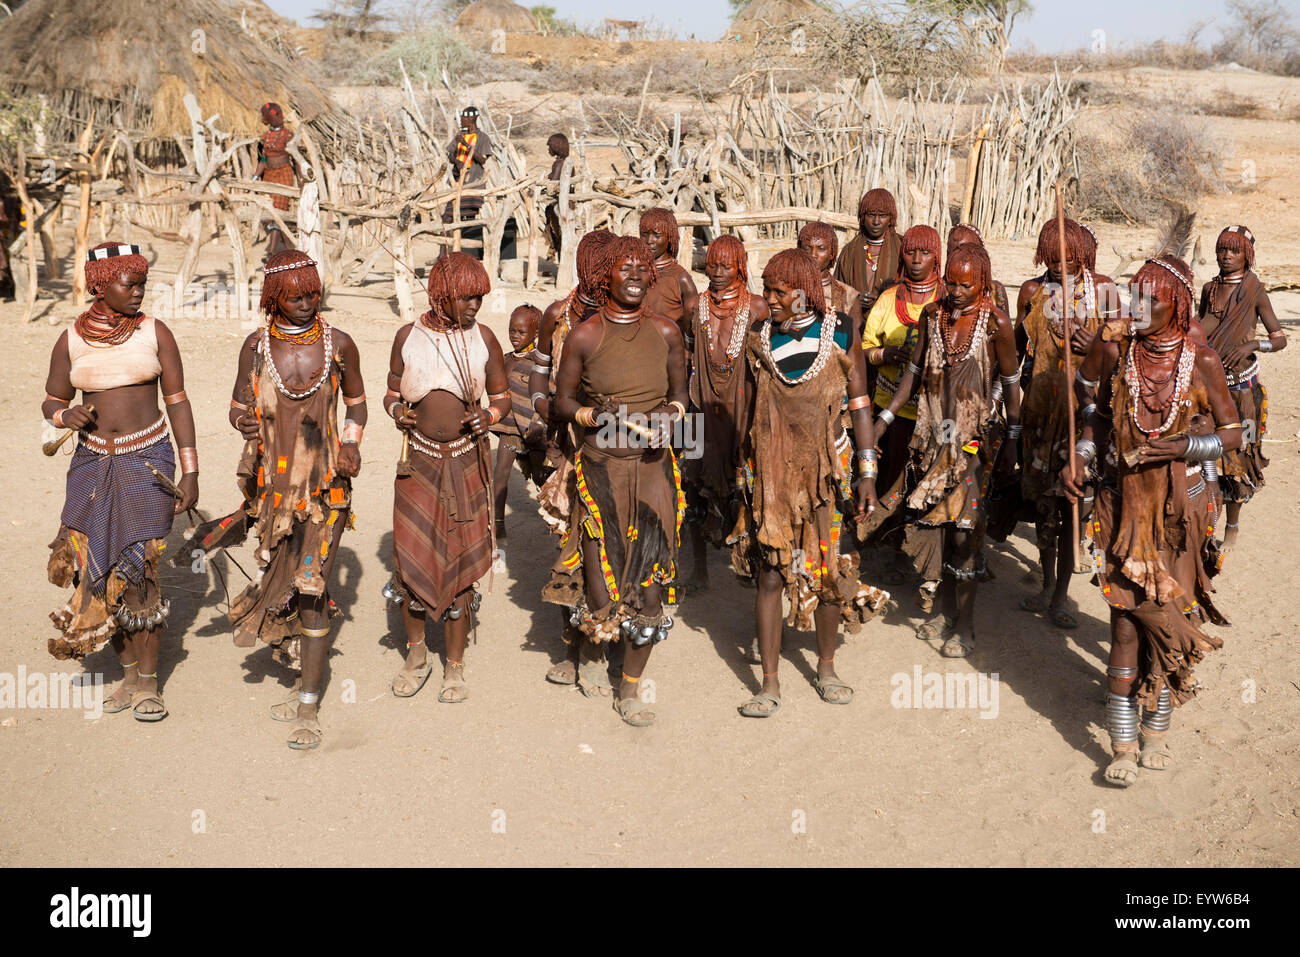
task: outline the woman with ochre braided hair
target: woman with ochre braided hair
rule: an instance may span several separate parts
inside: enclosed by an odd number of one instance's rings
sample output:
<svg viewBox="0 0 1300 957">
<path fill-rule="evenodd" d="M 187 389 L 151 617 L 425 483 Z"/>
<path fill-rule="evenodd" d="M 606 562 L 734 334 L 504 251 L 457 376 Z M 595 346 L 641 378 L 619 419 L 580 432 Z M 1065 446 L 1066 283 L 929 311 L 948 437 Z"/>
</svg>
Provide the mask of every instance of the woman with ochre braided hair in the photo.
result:
<svg viewBox="0 0 1300 957">
<path fill-rule="evenodd" d="M 642 304 L 652 278 L 654 254 L 641 239 L 618 236 L 607 245 L 608 267 L 599 311 L 569 333 L 559 371 L 553 414 L 576 424 L 579 441 L 574 463 L 578 495 L 560 555 L 542 597 L 549 602 L 574 606 L 573 623 L 588 640 L 603 644 L 625 639 L 623 676 L 613 705 L 625 722 L 638 728 L 654 723 L 656 714 L 639 695 L 639 684 L 654 644 L 665 639 L 672 623 L 663 606 L 673 604 L 679 537 L 684 505 L 678 469 L 670 445 L 673 420 L 685 416 L 687 391 L 685 347 L 675 322 L 648 312 Z"/>
<path fill-rule="evenodd" d="M 1203 287 L 1198 314 L 1210 346 L 1220 355 L 1227 375 L 1228 386 L 1243 426 L 1242 448 L 1224 454 L 1219 478 L 1226 502 L 1225 550 L 1237 542 L 1241 509 L 1264 484 L 1263 469 L 1269 464 L 1262 451 L 1267 419 L 1267 392 L 1260 381 L 1258 353 L 1279 352 L 1287 346 L 1287 336 L 1280 326 L 1265 288 L 1253 271 L 1255 259 L 1255 238 L 1247 226 L 1228 226 L 1218 237 L 1215 251 L 1220 273 Z M 1256 322 L 1262 322 L 1268 338 L 1256 338 Z"/>
<path fill-rule="evenodd" d="M 961 223 L 952 227 L 949 232 L 946 243 L 946 253 L 949 257 L 958 245 L 972 243 L 982 248 L 987 252 L 981 233 L 973 224 Z M 993 303 L 1009 315 L 1011 314 L 1006 288 L 1003 283 L 994 279 L 993 284 Z"/>
<path fill-rule="evenodd" d="M 747 257 L 743 242 L 734 236 L 722 235 L 707 248 L 705 271 L 709 278 L 708 287 L 688 305 L 693 315 L 694 349 L 689 391 L 692 405 L 702 417 L 701 446 L 696 457 L 687 457 L 681 471 L 688 504 L 686 518 L 694 553 L 693 585 L 708 586 L 706 544 L 722 548 L 739 515 L 740 501 L 734 478 L 737 464 L 737 418 L 743 360 L 741 355 L 750 327 L 769 313 L 765 301 L 749 291 Z"/>
<path fill-rule="evenodd" d="M 866 315 L 882 291 L 897 278 L 901 248 L 901 237 L 896 230 L 897 208 L 893 195 L 887 189 L 877 188 L 866 192 L 859 202 L 858 215 L 860 230 L 841 250 L 834 271 L 834 278 L 859 291 L 862 315 Z"/>
<path fill-rule="evenodd" d="M 638 229 L 640 237 L 651 249 L 654 255 L 652 282 L 643 304 L 648 313 L 664 316 L 675 322 L 689 350 L 692 334 L 692 318 L 686 305 L 695 298 L 697 291 L 689 271 L 677 262 L 680 239 L 680 230 L 673 211 L 665 208 L 651 208 L 645 210 L 639 218 Z M 690 360 L 688 355 L 688 374 Z"/>
<path fill-rule="evenodd" d="M 428 615 L 443 621 L 446 657 L 439 702 L 460 703 L 469 697 L 463 663 L 471 625 L 481 600 L 475 584 L 490 570 L 494 549 L 489 429 L 512 411 L 503 352 L 494 334 L 475 319 L 491 284 L 482 265 L 468 253 L 446 252 L 430 267 L 428 286 L 430 310 L 397 332 L 392 349 L 385 409 L 405 433 L 403 458 L 396 472 L 394 514 L 394 575 L 387 594 L 401 606 L 407 647 L 405 664 L 391 685 L 395 696 L 411 697 L 420 691 L 432 670 L 424 640 Z M 485 408 L 480 404 L 485 392 L 490 404 Z"/>
<path fill-rule="evenodd" d="M 269 128 L 258 140 L 258 164 L 253 177 L 268 183 L 292 187 L 296 181 L 296 164 L 288 150 L 293 135 L 284 127 L 283 111 L 277 102 L 268 102 L 261 107 L 261 119 Z M 278 225 L 272 222 L 268 227 L 268 258 L 290 246 Z M 292 207 L 288 196 L 276 195 L 273 199 L 273 207 L 278 210 L 287 211 Z"/>
<path fill-rule="evenodd" d="M 244 528 L 256 534 L 259 575 L 230 603 L 235 645 L 248 648 L 264 641 L 281 664 L 302 669 L 291 698 L 270 709 L 273 719 L 294 723 L 287 744 L 294 750 L 312 750 L 322 742 L 319 707 L 330 644 L 330 619 L 341 614 L 329 596 L 342 531 L 352 523 L 351 480 L 360 473 L 359 446 L 368 416 L 357 346 L 348 334 L 324 322 L 318 313 L 322 285 L 315 261 L 301 251 L 285 250 L 268 259 L 260 306 L 266 320 L 263 327 L 247 337 L 241 349 L 229 414 L 230 422 L 247 440 L 236 472 L 246 503 L 242 510 Z M 338 406 L 341 399 L 346 411 L 342 431 L 338 431 Z"/>
<path fill-rule="evenodd" d="M 740 449 L 735 480 L 745 497 L 744 512 L 731 537 L 733 569 L 744 578 L 757 578 L 755 621 L 763 678 L 760 691 L 738 709 L 743 716 L 768 718 L 782 706 L 778 670 L 783 636 L 782 595 L 791 603 L 785 623 L 805 631 L 815 629 L 819 657 L 814 686 L 825 703 L 846 705 L 855 693 L 835 672 L 834 657 L 841 622 L 854 633 L 888 600 L 888 593 L 859 583 L 857 557 L 842 529 L 846 516 L 861 523 L 876 506 L 875 484 L 877 461 L 864 363 L 849 315 L 832 311 L 824 299 L 819 267 L 810 254 L 795 248 L 776 253 L 763 271 L 764 297 L 770 314 L 752 324 L 745 345 L 745 376 L 737 421 Z M 840 414 L 846 398 L 858 449 L 854 454 Z M 850 461 L 857 460 L 857 491 L 850 489 Z"/>
<path fill-rule="evenodd" d="M 861 339 L 863 354 L 869 369 L 875 368 L 874 406 L 878 409 L 887 408 L 897 389 L 905 365 L 910 359 L 919 335 L 919 319 L 925 305 L 943 296 L 941 247 L 939 233 L 930 226 L 914 225 L 903 236 L 898 282 L 883 291 L 872 307 L 865 323 Z M 906 494 L 906 466 L 917 413 L 915 402 L 910 400 L 897 411 L 897 422 L 884 434 L 877 488 L 884 506 L 868 525 L 873 541 L 887 540 L 897 544 L 902 516 L 898 504 Z M 902 584 L 908 575 L 905 556 L 896 551 L 890 567 L 884 572 L 884 583 L 893 585 Z"/>
<path fill-rule="evenodd" d="M 838 237 L 833 227 L 826 223 L 818 221 L 808 223 L 799 230 L 796 247 L 809 253 L 818 264 L 824 297 L 829 309 L 849 315 L 854 320 L 855 338 L 860 338 L 865 311 L 862 307 L 862 298 L 859 291 L 840 279 L 834 277 L 833 272 L 839 249 Z"/>
<path fill-rule="evenodd" d="M 1130 282 L 1133 318 L 1107 321 L 1099 334 L 1102 341 L 1100 388 L 1074 449 L 1074 472 L 1068 464 L 1059 475 L 1068 495 L 1077 500 L 1090 479 L 1099 483 L 1091 528 L 1098 584 L 1112 611 L 1106 725 L 1114 758 L 1103 775 L 1108 783 L 1125 788 L 1136 782 L 1139 766 L 1160 771 L 1173 763 L 1167 739 L 1173 709 L 1197 693 L 1192 667 L 1223 641 L 1200 630 L 1199 622 L 1227 623 L 1210 602 L 1215 505 L 1202 466 L 1242 446 L 1242 429 L 1218 353 L 1188 335 L 1195 306 L 1191 268 L 1179 258 L 1163 256 L 1147 261 Z"/>
<path fill-rule="evenodd" d="M 1061 304 L 1063 278 L 1068 276 L 1071 290 L 1071 368 L 1079 369 L 1098 329 L 1107 318 L 1117 315 L 1119 294 L 1112 280 L 1087 266 L 1093 244 L 1088 233 L 1073 219 L 1065 219 L 1066 260 L 1062 268 L 1060 246 L 1060 225 L 1052 218 L 1040 230 L 1033 264 L 1045 266 L 1045 273 L 1022 284 L 1018 298 L 1017 342 L 1029 371 L 1024 386 L 1021 491 L 1022 500 L 1034 509 L 1042 584 L 1041 592 L 1019 602 L 1021 610 L 1045 613 L 1054 626 L 1071 630 L 1079 625 L 1076 617 L 1065 607 L 1074 568 L 1071 509 L 1058 478 L 1077 436 L 1067 434 L 1067 403 L 1078 405 L 1072 382 L 1066 382 L 1064 326 Z"/>
<path fill-rule="evenodd" d="M 878 431 L 888 430 L 902 406 L 916 394 L 918 416 L 910 448 L 914 485 L 904 501 L 914 515 L 907 528 L 904 549 L 926 582 L 941 582 L 942 615 L 917 629 L 918 639 L 944 638 L 940 653 L 946 657 L 966 657 L 974 647 L 974 604 L 983 562 L 981 552 L 987 518 L 987 495 L 995 470 L 1004 476 L 1013 474 L 1020 413 L 1019 369 L 1012 320 L 992 303 L 991 269 L 987 252 L 972 243 L 955 248 L 946 267 L 944 298 L 923 307 L 916 347 L 889 406 L 880 413 Z M 993 381 L 1001 375 L 1007 422 L 1005 442 L 1001 423 L 993 413 Z"/>
<path fill-rule="evenodd" d="M 177 343 L 167 326 L 141 313 L 149 265 L 136 246 L 105 242 L 89 252 L 85 268 L 86 288 L 95 301 L 57 341 L 52 352 L 42 413 L 53 427 L 78 429 L 77 444 L 69 467 L 60 532 L 52 544 L 48 572 L 53 585 L 76 588 L 70 600 L 51 617 L 60 636 L 49 641 L 49 652 L 57 658 L 84 658 L 111 641 L 124 670 L 124 680 L 103 704 L 107 714 L 131 709 L 136 720 L 159 721 L 168 714 L 156 680 L 160 635 L 170 602 L 161 596 L 158 575 L 159 557 L 176 514 L 195 506 L 198 496 L 198 470 L 193 413 L 184 389 L 184 372 Z M 168 419 L 180 445 L 181 476 L 174 492 L 168 488 L 176 471 L 167 425 Z M 167 415 L 161 416 L 157 403 L 160 390 Z M 80 389 L 83 403 L 70 405 Z"/>
<path fill-rule="evenodd" d="M 607 230 L 595 230 L 580 238 L 575 254 L 578 283 L 570 292 L 545 310 L 538 334 L 530 383 L 532 405 L 547 425 L 549 441 L 558 462 L 538 493 L 539 513 L 556 536 L 567 536 L 577 491 L 574 472 L 575 441 L 572 426 L 554 414 L 553 407 L 557 375 L 569 331 L 595 313 L 604 299 L 606 279 L 609 269 L 607 250 L 615 235 Z M 586 639 L 572 622 L 574 608 L 560 608 L 561 640 L 565 647 L 565 658 L 547 670 L 545 680 L 563 686 L 576 685 L 586 697 L 609 697 L 613 692 L 609 679 L 604 645 Z"/>
</svg>

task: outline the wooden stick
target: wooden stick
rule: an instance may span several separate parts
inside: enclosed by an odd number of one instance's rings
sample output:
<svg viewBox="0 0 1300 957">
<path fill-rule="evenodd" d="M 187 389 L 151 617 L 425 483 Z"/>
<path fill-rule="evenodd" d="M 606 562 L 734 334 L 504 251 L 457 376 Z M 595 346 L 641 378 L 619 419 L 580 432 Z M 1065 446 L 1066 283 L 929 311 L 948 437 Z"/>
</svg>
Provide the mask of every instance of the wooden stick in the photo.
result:
<svg viewBox="0 0 1300 957">
<path fill-rule="evenodd" d="M 79 431 L 74 428 L 70 428 L 64 431 L 63 435 L 56 440 L 44 443 L 42 446 L 42 453 L 47 456 L 53 456 L 66 441 L 70 437 Z M 89 412 L 94 413 L 94 408 L 92 404 L 87 404 L 86 407 Z"/>
<path fill-rule="evenodd" d="M 34 307 L 38 285 L 36 262 L 38 243 L 36 237 L 37 230 L 35 212 L 26 187 L 26 158 L 24 144 L 20 141 L 17 148 L 17 174 L 15 178 L 15 184 L 22 210 L 27 222 L 27 252 L 25 300 L 22 319 L 24 323 L 30 320 Z M 16 284 L 16 292 L 25 292 L 19 289 L 19 272 L 14 268 L 13 273 Z M 80 264 L 73 264 L 75 269 Z"/>
<path fill-rule="evenodd" d="M 1055 184 L 1062 295 L 1061 306 L 1064 341 L 1064 370 L 1066 382 L 1064 394 L 1067 416 L 1068 440 L 1070 444 L 1067 450 L 1071 481 L 1077 481 L 1074 447 L 1076 426 L 1073 394 L 1074 374 L 1072 370 L 1072 322 L 1073 300 L 1069 272 L 1066 266 L 1067 258 L 1062 191 L 1059 178 Z M 1079 563 L 1080 506 L 1076 500 L 1072 505 L 1072 544 L 1073 564 L 1076 568 Z"/>
<path fill-rule="evenodd" d="M 79 306 L 85 302 L 87 294 L 83 264 L 86 260 L 89 239 L 91 183 L 91 176 L 88 170 L 78 172 L 79 189 L 78 218 L 75 233 L 75 249 L 73 259 L 73 294 L 75 303 Z M 89 152 L 95 118 L 93 114 L 81 134 L 78 143 L 78 152 L 83 155 Z M 90 159 L 91 167 L 96 162 L 97 156 Z"/>
</svg>

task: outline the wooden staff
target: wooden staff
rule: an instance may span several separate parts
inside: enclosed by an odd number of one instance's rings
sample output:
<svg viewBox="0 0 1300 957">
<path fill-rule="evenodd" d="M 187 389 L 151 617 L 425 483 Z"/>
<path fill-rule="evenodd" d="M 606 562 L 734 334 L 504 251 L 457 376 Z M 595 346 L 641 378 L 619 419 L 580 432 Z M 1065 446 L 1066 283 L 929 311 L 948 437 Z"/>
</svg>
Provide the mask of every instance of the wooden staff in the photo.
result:
<svg viewBox="0 0 1300 957">
<path fill-rule="evenodd" d="M 1077 481 L 1074 447 L 1076 423 L 1073 396 L 1074 375 L 1072 368 L 1072 322 L 1073 300 L 1070 285 L 1070 275 L 1066 267 L 1067 249 L 1061 186 L 1059 180 L 1055 185 L 1062 294 L 1061 308 L 1063 323 L 1064 347 L 1064 369 L 1066 380 L 1064 399 L 1066 407 L 1069 445 L 1067 452 L 1071 481 Z M 1079 561 L 1080 511 L 1076 500 L 1072 505 L 1072 544 L 1073 564 L 1077 568 Z"/>
<path fill-rule="evenodd" d="M 75 428 L 68 428 L 58 439 L 47 442 L 42 445 L 42 451 L 45 456 L 54 456 L 59 449 L 72 435 L 76 434 L 79 430 Z M 88 412 L 93 413 L 94 409 L 93 404 L 87 404 L 86 408 Z"/>
</svg>

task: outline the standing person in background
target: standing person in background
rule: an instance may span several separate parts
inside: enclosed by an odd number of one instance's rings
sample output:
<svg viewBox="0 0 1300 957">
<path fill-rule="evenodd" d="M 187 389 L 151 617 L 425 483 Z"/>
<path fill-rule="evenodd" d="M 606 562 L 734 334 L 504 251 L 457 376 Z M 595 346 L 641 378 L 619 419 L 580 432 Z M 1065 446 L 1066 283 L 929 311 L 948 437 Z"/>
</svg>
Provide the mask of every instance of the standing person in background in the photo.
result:
<svg viewBox="0 0 1300 957">
<path fill-rule="evenodd" d="M 562 133 L 556 132 L 547 139 L 548 154 L 554 158 L 548 176 L 548 181 L 558 182 L 561 178 L 564 163 L 570 152 L 570 146 L 567 137 Z M 545 209 L 545 219 L 547 239 L 552 250 L 555 261 L 559 262 L 561 247 L 561 230 L 558 218 L 557 203 L 548 203 Z"/>
<path fill-rule="evenodd" d="M 1287 346 L 1287 337 L 1280 326 L 1265 288 L 1253 271 L 1255 259 L 1255 238 L 1246 226 L 1231 226 L 1220 232 L 1215 251 L 1220 273 L 1203 287 L 1198 312 L 1209 345 L 1220 355 L 1227 377 L 1228 386 L 1243 427 L 1241 448 L 1225 452 L 1219 470 L 1226 503 L 1225 550 L 1237 542 L 1241 509 L 1264 484 L 1263 470 L 1268 464 L 1262 449 L 1267 417 L 1267 393 L 1259 378 L 1260 365 L 1257 353 L 1279 352 Z M 1268 338 L 1256 338 L 1256 324 L 1262 322 Z"/>
<path fill-rule="evenodd" d="M 1111 279 L 1087 267 L 1089 236 L 1074 219 L 1065 219 L 1066 261 L 1062 267 L 1058 222 L 1051 218 L 1040 229 L 1034 263 L 1046 267 L 1045 273 L 1024 283 L 1019 291 L 1017 344 L 1032 372 L 1024 386 L 1021 493 L 1023 501 L 1033 505 L 1043 586 L 1040 592 L 1021 601 L 1019 607 L 1024 611 L 1045 612 L 1054 626 L 1071 630 L 1079 625 L 1075 616 L 1065 608 L 1074 567 L 1071 508 L 1058 478 L 1077 436 L 1067 434 L 1067 404 L 1077 405 L 1073 383 L 1065 380 L 1064 320 L 1061 307 L 1063 278 L 1068 275 L 1071 287 L 1071 369 L 1079 369 L 1099 327 L 1118 310 L 1118 292 Z M 1081 422 L 1083 414 L 1076 412 L 1076 422 Z"/>
<path fill-rule="evenodd" d="M 506 542 L 505 512 L 510 475 L 516 462 L 525 477 L 540 489 L 547 475 L 545 425 L 531 404 L 529 382 L 533 368 L 536 336 L 542 316 L 541 309 L 526 303 L 512 311 L 507 332 L 513 350 L 504 356 L 512 411 L 489 430 L 499 438 L 493 479 L 496 537 L 498 542 Z"/>
<path fill-rule="evenodd" d="M 555 535 L 568 536 L 573 505 L 577 495 L 574 461 L 576 445 L 571 425 L 553 412 L 557 373 L 570 331 L 595 313 L 604 299 L 609 247 L 616 237 L 607 230 L 595 230 L 580 239 L 575 253 L 578 283 L 566 296 L 547 307 L 540 326 L 530 382 L 530 401 L 547 426 L 549 440 L 555 452 L 556 467 L 539 491 L 539 513 Z M 610 696 L 613 691 L 608 677 L 604 646 L 584 636 L 572 620 L 573 608 L 561 608 L 561 639 L 566 648 L 565 659 L 548 668 L 545 679 L 557 685 L 576 685 L 585 696 Z"/>
<path fill-rule="evenodd" d="M 898 387 L 905 365 L 911 358 L 919 337 L 919 320 L 925 305 L 943 297 L 942 259 L 938 232 L 931 227 L 919 224 L 910 228 L 903 237 L 899 281 L 882 292 L 870 310 L 860 340 L 868 367 L 876 369 L 874 407 L 880 411 L 888 407 Z M 916 401 L 910 400 L 897 410 L 897 422 L 885 433 L 877 485 L 882 507 L 876 519 L 879 527 L 871 529 L 884 541 L 896 542 L 901 532 L 902 502 L 906 495 L 906 468 L 917 412 Z M 896 548 L 890 566 L 884 573 L 885 584 L 903 584 L 908 574 L 906 559 Z"/>
<path fill-rule="evenodd" d="M 258 146 L 258 164 L 253 178 L 283 186 L 295 186 L 298 177 L 296 163 L 288 151 L 288 146 L 294 137 L 284 126 L 283 110 L 276 102 L 268 102 L 261 107 L 261 119 L 269 128 L 260 138 Z M 268 242 L 267 259 L 279 252 L 293 247 L 277 224 L 268 224 Z M 278 210 L 287 211 L 291 208 L 290 197 L 278 195 L 273 198 L 273 207 Z"/>
<path fill-rule="evenodd" d="M 854 323 L 854 339 L 861 339 L 863 319 L 866 313 L 862 306 L 862 297 L 858 290 L 833 276 L 833 270 L 839 250 L 838 238 L 834 229 L 824 222 L 809 222 L 798 232 L 797 247 L 811 254 L 819 267 L 824 299 L 831 310 L 848 314 Z"/>
<path fill-rule="evenodd" d="M 942 617 L 922 624 L 916 632 L 919 639 L 944 638 L 943 657 L 967 657 L 974 646 L 974 604 L 983 562 L 981 551 L 987 517 L 987 493 L 995 470 L 1009 476 L 1015 468 L 1020 409 L 1020 374 L 1012 320 L 992 303 L 991 268 L 986 251 L 971 243 L 955 248 L 947 264 L 944 297 L 923 307 L 917 344 L 889 406 L 879 414 L 877 434 L 889 429 L 901 407 L 915 395 L 918 413 L 910 449 L 914 485 L 905 502 L 916 513 L 907 530 L 904 548 L 926 583 L 941 581 Z M 1006 442 L 992 403 L 993 381 L 1001 376 L 1007 419 Z"/>
<path fill-rule="evenodd" d="M 885 287 L 894 282 L 898 272 L 902 238 L 896 230 L 897 208 L 894 198 L 887 189 L 877 188 L 865 193 L 859 203 L 858 216 L 860 230 L 841 251 L 834 272 L 834 277 L 860 292 L 862 314 L 866 315 Z"/>
<path fill-rule="evenodd" d="M 178 346 L 169 328 L 141 312 L 149 266 L 138 247 L 110 242 L 90 249 L 85 267 L 86 288 L 95 301 L 56 342 L 51 357 L 42 414 L 53 427 L 78 429 L 77 446 L 70 461 L 59 534 L 52 544 L 47 574 L 52 585 L 76 588 L 68 603 L 50 616 L 60 636 L 49 640 L 49 651 L 56 659 L 83 659 L 111 641 L 124 670 L 124 682 L 103 702 L 106 714 L 131 709 L 137 721 L 161 721 L 167 714 L 157 681 L 160 635 L 171 605 L 161 594 L 158 572 L 160 554 L 175 515 L 196 505 L 199 492 L 194 416 L 184 386 L 184 371 Z M 180 445 L 179 501 L 158 479 L 173 480 L 175 460 L 167 428 L 168 419 Z M 83 404 L 70 405 L 80 389 Z M 160 393 L 167 416 L 157 408 Z"/>
<path fill-rule="evenodd" d="M 763 298 L 750 292 L 748 284 L 747 255 L 743 242 L 735 236 L 722 235 L 707 248 L 705 271 L 709 278 L 708 287 L 689 305 L 694 319 L 694 351 L 690 381 L 690 401 L 703 420 L 702 445 L 699 456 L 686 458 L 682 471 L 688 506 L 686 518 L 695 557 L 691 587 L 708 587 L 707 545 L 723 546 L 736 524 L 742 495 L 735 482 L 739 450 L 738 407 L 744 360 L 742 353 L 750 327 L 769 313 Z"/>
<path fill-rule="evenodd" d="M 640 237 L 651 249 L 654 255 L 652 284 L 643 304 L 648 313 L 665 317 L 677 324 L 689 354 L 692 347 L 692 318 L 685 305 L 696 297 L 697 291 L 688 271 L 677 262 L 680 231 L 672 210 L 652 207 L 641 214 L 638 228 Z"/>
<path fill-rule="evenodd" d="M 479 109 L 470 105 L 461 112 L 460 129 L 449 145 L 446 153 L 455 185 L 463 184 L 466 189 L 482 188 L 486 183 L 485 164 L 492 156 L 493 145 L 488 134 L 479 128 Z M 443 223 L 477 220 L 484 202 L 482 196 L 461 196 L 458 209 L 455 197 L 447 206 L 443 215 Z M 463 239 L 482 239 L 483 231 L 480 225 L 461 230 Z M 470 253 L 478 259 L 483 259 L 483 249 L 475 248 Z"/>
</svg>

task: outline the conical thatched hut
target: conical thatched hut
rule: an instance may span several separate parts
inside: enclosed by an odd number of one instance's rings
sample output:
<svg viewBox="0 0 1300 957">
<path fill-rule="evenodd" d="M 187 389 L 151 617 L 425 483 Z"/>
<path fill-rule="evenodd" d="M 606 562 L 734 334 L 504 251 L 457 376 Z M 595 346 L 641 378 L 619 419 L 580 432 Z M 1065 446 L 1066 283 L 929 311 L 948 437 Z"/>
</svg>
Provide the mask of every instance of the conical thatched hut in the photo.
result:
<svg viewBox="0 0 1300 957">
<path fill-rule="evenodd" d="M 188 90 L 197 96 L 205 116 L 219 115 L 218 126 L 240 134 L 257 134 L 262 128 L 258 114 L 262 102 L 276 100 L 296 119 L 319 132 L 323 150 L 347 116 L 312 79 L 309 65 L 265 44 L 240 28 L 239 5 L 223 0 L 29 0 L 11 17 L 0 22 L 0 80 L 15 91 L 43 95 L 48 102 L 44 123 L 47 135 L 54 141 L 73 141 L 93 113 L 101 124 L 115 124 L 144 140 L 170 141 L 173 132 L 188 135 L 191 124 L 182 99 Z"/>
<path fill-rule="evenodd" d="M 774 27 L 800 23 L 828 16 L 828 11 L 811 0 L 752 0 L 733 18 L 727 37 L 732 38 L 752 39 Z"/>
<path fill-rule="evenodd" d="M 532 15 L 526 8 L 509 0 L 476 0 L 457 17 L 456 26 L 462 31 L 478 33 L 487 33 L 499 29 L 503 30 L 507 33 L 524 34 L 538 32 L 537 24 Z"/>
</svg>

